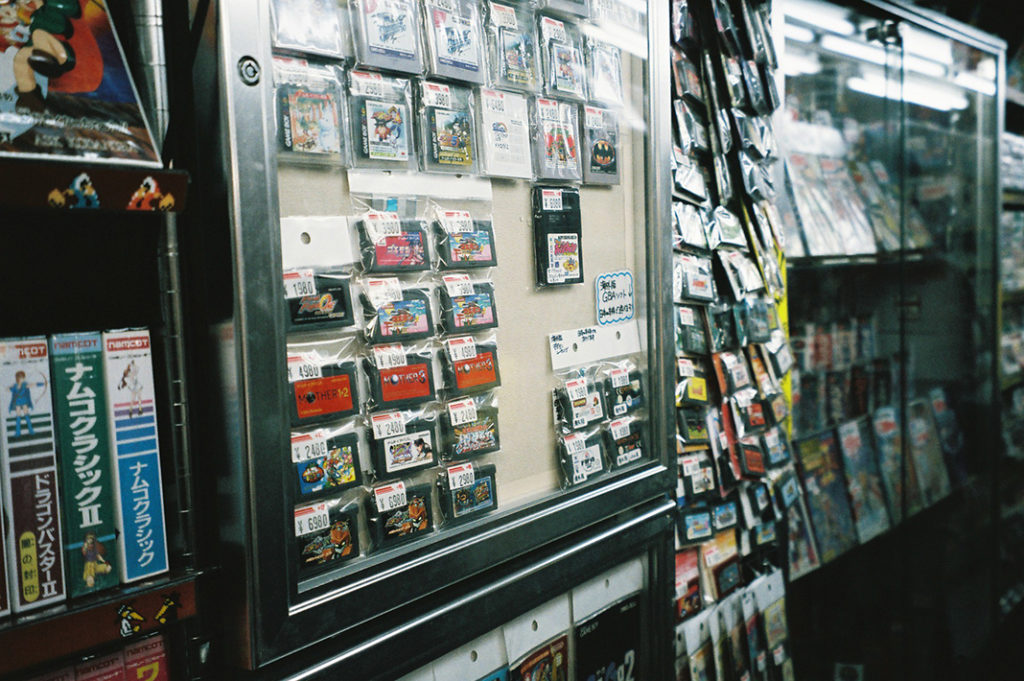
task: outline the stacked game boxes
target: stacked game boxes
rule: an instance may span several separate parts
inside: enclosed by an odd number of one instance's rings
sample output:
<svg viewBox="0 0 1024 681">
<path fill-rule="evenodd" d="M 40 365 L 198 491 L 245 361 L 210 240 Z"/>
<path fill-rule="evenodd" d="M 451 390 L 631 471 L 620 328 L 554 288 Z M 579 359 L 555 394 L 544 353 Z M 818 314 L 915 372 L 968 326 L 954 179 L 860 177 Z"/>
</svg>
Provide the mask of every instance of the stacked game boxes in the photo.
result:
<svg viewBox="0 0 1024 681">
<path fill-rule="evenodd" d="M 0 341 L 0 383 L 9 391 L 0 446 L 0 478 L 3 488 L 4 524 L 0 528 L 4 549 L 0 564 L 0 613 L 27 611 L 156 575 L 168 570 L 149 331 L 137 330 L 62 334 Z"/>
</svg>

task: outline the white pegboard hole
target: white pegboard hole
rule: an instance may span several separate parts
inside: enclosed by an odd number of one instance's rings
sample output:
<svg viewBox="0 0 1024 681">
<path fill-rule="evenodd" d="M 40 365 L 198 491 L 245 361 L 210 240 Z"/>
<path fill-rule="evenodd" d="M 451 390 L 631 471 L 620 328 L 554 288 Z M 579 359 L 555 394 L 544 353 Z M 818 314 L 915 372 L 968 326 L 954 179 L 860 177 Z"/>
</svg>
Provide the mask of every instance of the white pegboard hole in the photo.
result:
<svg viewBox="0 0 1024 681">
<path fill-rule="evenodd" d="M 300 235 L 300 239 L 303 244 L 306 245 L 310 244 L 311 240 L 311 235 L 307 232 L 302 232 Z"/>
<path fill-rule="evenodd" d="M 606 578 L 604 581 L 604 585 L 607 590 L 611 586 L 610 579 Z"/>
<path fill-rule="evenodd" d="M 531 624 L 532 631 L 537 631 L 539 627 L 537 620 L 533 620 Z"/>
<path fill-rule="evenodd" d="M 470 652 L 470 658 L 471 662 L 476 662 L 478 659 L 478 653 L 475 649 Z"/>
</svg>

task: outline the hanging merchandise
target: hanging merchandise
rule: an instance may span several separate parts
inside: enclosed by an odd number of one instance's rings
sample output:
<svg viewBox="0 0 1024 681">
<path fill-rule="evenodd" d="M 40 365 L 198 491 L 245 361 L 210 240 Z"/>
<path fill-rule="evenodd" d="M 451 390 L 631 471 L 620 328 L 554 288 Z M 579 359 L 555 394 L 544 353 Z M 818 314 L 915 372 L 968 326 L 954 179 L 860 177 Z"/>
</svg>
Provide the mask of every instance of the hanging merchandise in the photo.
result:
<svg viewBox="0 0 1024 681">
<path fill-rule="evenodd" d="M 273 26 L 273 46 L 278 49 L 321 55 L 333 58 L 342 58 L 348 56 L 344 51 L 338 5 L 334 0 L 273 0 L 271 4 L 271 15 Z"/>
<path fill-rule="evenodd" d="M 431 75 L 480 84 L 485 82 L 481 29 L 476 3 L 468 0 L 424 0 L 424 17 L 426 24 L 427 47 L 430 58 L 427 69 Z"/>
<path fill-rule="evenodd" d="M 476 465 L 468 462 L 446 466 L 438 475 L 438 487 L 441 513 L 447 525 L 471 520 L 497 509 L 498 504 L 495 477 L 496 466 L 490 464 Z"/>
<path fill-rule="evenodd" d="M 432 413 L 421 411 L 391 411 L 370 414 L 371 440 L 371 450 L 375 475 L 378 480 L 392 478 L 434 466 L 436 462 L 435 446 L 436 440 L 434 429 L 436 419 Z"/>
<path fill-rule="evenodd" d="M 374 409 L 391 409 L 422 404 L 436 400 L 434 361 L 434 352 L 428 344 L 415 345 L 391 344 L 374 346 L 363 359 L 364 370 L 370 385 L 371 404 Z"/>
<path fill-rule="evenodd" d="M 417 219 L 400 219 L 397 213 L 391 212 L 368 211 L 362 217 L 359 223 L 359 239 L 362 262 L 364 271 L 373 274 L 391 273 L 396 274 L 421 271 L 430 269 L 430 255 L 426 221 Z"/>
<path fill-rule="evenodd" d="M 440 354 L 444 381 L 443 388 L 447 397 L 463 396 L 490 390 L 499 386 L 501 382 L 498 365 L 496 341 L 492 335 L 487 337 L 459 336 L 446 338 L 443 342 L 443 349 Z"/>
<path fill-rule="evenodd" d="M 359 168 L 412 170 L 417 168 L 416 150 L 413 140 L 411 94 L 410 80 L 395 78 L 376 73 L 353 70 L 349 72 L 349 123 L 352 140 L 358 140 L 358 146 L 353 145 L 352 166 Z"/>
<path fill-rule="evenodd" d="M 358 508 L 356 504 L 343 504 L 339 499 L 332 499 L 299 506 L 294 509 L 296 559 L 300 571 L 306 573 L 327 567 L 333 567 L 340 563 L 359 557 L 360 551 L 358 536 Z"/>
<path fill-rule="evenodd" d="M 297 427 L 320 423 L 353 415 L 359 411 L 360 401 L 359 386 L 351 341 L 344 341 L 340 343 L 290 343 L 287 349 L 287 373 L 292 395 L 291 404 L 291 425 Z"/>
<path fill-rule="evenodd" d="M 550 96 L 566 97 L 581 100 L 586 98 L 586 73 L 583 62 L 582 37 L 577 26 L 544 14 L 538 14 L 539 34 L 542 46 L 543 80 L 544 92 Z"/>
<path fill-rule="evenodd" d="M 274 56 L 274 78 L 277 104 L 278 144 L 282 160 L 305 162 L 325 162 L 343 165 L 347 163 L 347 147 L 345 141 L 343 117 L 344 107 L 340 70 L 333 66 Z"/>
<path fill-rule="evenodd" d="M 478 150 L 476 136 L 476 115 L 470 89 L 434 81 L 418 81 L 421 152 L 421 169 L 425 171 L 476 174 L 478 165 Z"/>
<path fill-rule="evenodd" d="M 589 184 L 619 184 L 619 151 L 620 143 L 617 117 L 614 111 L 591 106 L 583 106 L 584 121 L 583 130 L 583 181 Z"/>
<path fill-rule="evenodd" d="M 540 90 L 539 59 L 535 29 L 535 18 L 531 8 L 523 5 L 511 5 L 494 2 L 486 2 L 487 18 L 488 47 L 491 81 L 495 87 L 514 89 L 532 93 Z"/>
<path fill-rule="evenodd" d="M 444 404 L 440 416 L 441 458 L 447 461 L 454 460 L 463 460 L 480 455 L 498 451 L 500 447 L 498 412 L 498 401 L 494 391 L 468 397 L 462 397 L 450 400 Z"/>
<path fill-rule="evenodd" d="M 487 268 L 497 266 L 496 246 L 491 219 L 474 219 L 468 211 L 449 210 L 437 208 L 434 224 L 437 249 L 438 268 L 443 270 Z"/>
<path fill-rule="evenodd" d="M 351 0 L 351 22 L 357 65 L 416 74 L 423 73 L 423 60 L 419 37 L 420 15 L 417 0 Z"/>
<path fill-rule="evenodd" d="M 586 44 L 586 52 L 587 74 L 589 86 L 589 101 L 617 108 L 623 104 L 622 56 L 619 48 L 587 35 Z"/>
<path fill-rule="evenodd" d="M 338 493 L 362 484 L 360 465 L 360 439 L 353 423 L 308 430 L 293 430 L 290 436 L 291 460 L 295 467 L 294 474 L 297 499 L 306 500 Z"/>
<path fill-rule="evenodd" d="M 538 97 L 533 99 L 533 139 L 535 170 L 538 178 L 555 180 L 578 181 L 582 180 L 578 110 L 575 104 L 563 101 Z"/>
<path fill-rule="evenodd" d="M 434 332 L 433 316 L 429 291 L 424 288 L 413 287 L 403 288 L 397 277 L 381 279 L 369 278 L 363 281 L 363 297 L 364 335 L 367 341 L 373 344 L 420 340 L 430 337 Z"/>
<path fill-rule="evenodd" d="M 337 269 L 303 268 L 283 272 L 283 280 L 287 313 L 286 319 L 289 330 L 338 329 L 354 325 L 355 321 L 351 297 L 351 275 L 345 270 Z"/>
<path fill-rule="evenodd" d="M 537 285 L 541 287 L 583 283 L 583 266 L 582 233 L 579 189 L 569 187 L 533 186 L 532 191 L 533 199 L 534 249 Z"/>
<path fill-rule="evenodd" d="M 375 550 L 382 550 L 429 533 L 434 529 L 431 501 L 431 484 L 406 486 L 401 480 L 374 487 L 366 501 L 366 512 Z"/>
<path fill-rule="evenodd" d="M 646 424 L 634 417 L 624 417 L 608 421 L 605 432 L 606 441 L 605 445 L 613 469 L 622 467 L 635 462 L 644 458 L 650 458 L 650 451 L 647 446 L 644 434 L 646 430 Z"/>
<path fill-rule="evenodd" d="M 480 126 L 479 137 L 482 149 L 482 171 L 486 176 L 531 179 L 533 175 L 533 158 L 531 154 L 531 139 L 527 100 L 526 96 L 510 92 L 481 88 L 478 92 L 479 99 L 477 107 L 479 112 Z"/>
<path fill-rule="evenodd" d="M 494 296 L 493 283 L 472 281 L 466 274 L 451 274 L 442 276 L 441 284 L 438 288 L 441 326 L 442 333 L 449 334 L 472 333 L 495 328 L 499 325 Z"/>
</svg>

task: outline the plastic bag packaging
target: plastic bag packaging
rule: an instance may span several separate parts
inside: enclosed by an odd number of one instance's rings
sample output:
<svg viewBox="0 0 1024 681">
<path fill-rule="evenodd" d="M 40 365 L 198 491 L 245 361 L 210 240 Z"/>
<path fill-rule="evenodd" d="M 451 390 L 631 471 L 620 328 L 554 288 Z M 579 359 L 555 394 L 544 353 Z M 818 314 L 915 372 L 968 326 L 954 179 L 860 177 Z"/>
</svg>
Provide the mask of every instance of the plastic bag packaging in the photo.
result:
<svg viewBox="0 0 1024 681">
<path fill-rule="evenodd" d="M 437 208 L 434 225 L 438 266 L 441 270 L 486 268 L 496 266 L 497 260 L 493 227 L 490 219 L 473 219 L 468 211 L 449 210 Z"/>
<path fill-rule="evenodd" d="M 747 98 L 743 80 L 743 72 L 740 59 L 722 54 L 722 60 L 725 76 L 725 80 L 729 95 L 729 102 L 732 107 L 737 108 L 747 107 Z"/>
<path fill-rule="evenodd" d="M 540 90 L 538 42 L 535 30 L 536 20 L 532 9 L 526 5 L 487 2 L 486 26 L 488 38 L 490 81 L 495 87 L 519 90 L 532 93 Z"/>
<path fill-rule="evenodd" d="M 535 98 L 533 102 L 534 156 L 536 177 L 543 179 L 578 181 L 582 179 L 578 112 L 577 105 L 553 99 Z"/>
<path fill-rule="evenodd" d="M 429 534 L 434 528 L 431 499 L 431 491 L 432 485 L 428 484 L 406 486 L 402 480 L 374 487 L 365 501 L 368 525 L 375 550 L 385 550 L 391 547 Z"/>
<path fill-rule="evenodd" d="M 572 187 L 539 186 L 532 187 L 533 209 L 535 273 L 537 285 L 541 287 L 577 284 L 583 283 L 583 274 L 582 227 L 579 189 Z"/>
<path fill-rule="evenodd" d="M 477 174 L 479 150 L 477 145 L 475 107 L 470 89 L 440 82 L 423 80 L 418 82 L 421 152 L 421 169 L 425 171 L 467 174 Z"/>
<path fill-rule="evenodd" d="M 755 388 L 747 387 L 737 391 L 731 398 L 732 404 L 732 413 L 737 434 L 741 437 L 754 434 L 764 429 L 768 424 L 766 413 Z M 760 450 L 760 444 L 758 440 L 756 445 Z"/>
<path fill-rule="evenodd" d="M 623 467 L 640 460 L 650 458 L 650 451 L 647 444 L 646 427 L 643 421 L 632 416 L 628 416 L 611 420 L 605 428 L 605 444 L 613 470 Z"/>
<path fill-rule="evenodd" d="M 744 299 L 741 304 L 745 311 L 744 318 L 748 338 L 750 343 L 764 343 L 769 341 L 771 337 L 771 323 L 769 305 L 763 297 Z"/>
<path fill-rule="evenodd" d="M 358 530 L 358 506 L 354 503 L 344 504 L 339 498 L 305 503 L 294 508 L 295 560 L 298 566 L 300 575 L 306 576 L 338 565 L 358 557 L 360 553 L 360 544 Z"/>
<path fill-rule="evenodd" d="M 762 444 L 766 455 L 767 463 L 769 467 L 780 467 L 786 465 L 792 458 L 785 432 L 781 427 L 776 426 L 766 430 L 761 437 Z M 787 503 L 787 507 L 791 504 Z"/>
<path fill-rule="evenodd" d="M 478 107 L 480 126 L 479 135 L 483 173 L 489 176 L 522 179 L 533 179 L 533 162 L 530 150 L 531 145 L 529 116 L 527 99 L 524 95 L 485 88 L 480 88 L 478 92 Z"/>
<path fill-rule="evenodd" d="M 675 99 L 673 103 L 673 113 L 675 121 L 677 140 L 682 151 L 688 155 L 696 152 L 709 153 L 711 149 L 707 127 L 701 115 L 696 114 L 692 105 L 681 99 Z"/>
<path fill-rule="evenodd" d="M 543 90 L 547 95 L 570 98 L 583 101 L 586 97 L 586 72 L 584 66 L 582 47 L 582 37 L 577 26 L 545 14 L 538 14 L 537 18 L 542 57 Z"/>
<path fill-rule="evenodd" d="M 708 177 L 703 167 L 685 154 L 677 147 L 672 155 L 673 165 L 672 171 L 675 189 L 684 196 L 700 204 L 704 204 L 709 199 L 708 188 Z"/>
<path fill-rule="evenodd" d="M 349 124 L 351 139 L 359 142 L 352 145 L 352 166 L 359 168 L 373 168 L 387 170 L 415 170 L 417 166 L 417 155 L 413 137 L 411 87 L 409 79 L 391 77 L 377 73 L 353 70 L 349 72 Z"/>
<path fill-rule="evenodd" d="M 716 480 L 714 463 L 709 449 L 699 449 L 699 450 L 681 455 L 679 459 L 680 475 L 683 481 L 687 502 L 691 503 L 713 499 L 718 489 Z"/>
<path fill-rule="evenodd" d="M 676 346 L 677 352 L 704 355 L 709 352 L 705 329 L 704 311 L 701 306 L 685 304 L 676 305 L 675 321 L 676 325 Z"/>
<path fill-rule="evenodd" d="M 710 404 L 711 398 L 708 385 L 709 371 L 703 358 L 698 356 L 679 356 L 676 360 L 677 368 L 676 407 L 704 407 Z"/>
<path fill-rule="evenodd" d="M 304 501 L 335 494 L 362 484 L 360 448 L 362 447 L 356 423 L 351 421 L 343 424 L 332 424 L 327 427 L 313 429 L 293 430 L 290 436 L 291 460 L 295 484 L 296 498 Z"/>
<path fill-rule="evenodd" d="M 447 337 L 443 342 L 443 350 L 440 352 L 445 394 L 448 398 L 467 395 L 491 390 L 501 385 L 498 363 L 497 345 L 494 334 L 479 337 L 469 336 Z"/>
<path fill-rule="evenodd" d="M 719 149 L 718 151 L 720 155 L 725 156 L 732 150 L 733 145 L 733 141 L 729 116 L 728 112 L 724 109 L 718 109 L 717 127 Z"/>
<path fill-rule="evenodd" d="M 765 289 L 765 285 L 757 266 L 747 253 L 739 251 L 722 249 L 716 252 L 736 300 L 742 300 L 746 295 L 756 293 Z"/>
<path fill-rule="evenodd" d="M 692 204 L 681 201 L 673 201 L 673 220 L 677 239 L 680 247 L 685 246 L 702 250 L 709 250 L 704 212 Z"/>
<path fill-rule="evenodd" d="M 752 387 L 750 375 L 745 356 L 729 351 L 714 354 L 713 359 L 719 383 L 724 393 L 730 396 L 745 388 Z"/>
<path fill-rule="evenodd" d="M 304 60 L 275 56 L 273 64 L 278 127 L 277 134 L 281 161 L 343 165 L 347 164 L 347 145 L 343 134 L 345 105 L 343 94 L 341 69 L 333 65 L 310 63 Z"/>
<path fill-rule="evenodd" d="M 361 67 L 378 68 L 415 74 L 422 74 L 424 65 L 419 30 L 421 24 L 417 0 L 351 0 L 350 17 L 356 63 Z"/>
<path fill-rule="evenodd" d="M 642 408 L 645 402 L 642 373 L 633 359 L 623 359 L 600 367 L 596 375 L 596 380 L 600 380 L 605 396 L 605 403 L 609 417 L 619 417 L 631 414 Z"/>
<path fill-rule="evenodd" d="M 431 262 L 426 220 L 402 218 L 396 212 L 368 211 L 359 218 L 357 225 L 359 235 L 360 253 L 364 271 L 373 274 L 397 274 L 429 270 Z"/>
<path fill-rule="evenodd" d="M 711 257 L 685 253 L 676 253 L 674 257 L 673 280 L 673 297 L 676 302 L 688 302 L 709 303 L 715 300 L 716 296 L 714 281 L 712 274 Z"/>
<path fill-rule="evenodd" d="M 600 428 L 591 428 L 586 430 L 577 432 L 563 432 L 558 439 L 558 458 L 564 477 L 564 483 L 566 487 L 578 485 L 583 483 L 607 470 L 606 454 L 604 449 L 602 432 Z"/>
<path fill-rule="evenodd" d="M 497 509 L 496 468 L 493 464 L 476 465 L 468 462 L 448 466 L 440 472 L 437 480 L 439 504 L 442 516 L 447 524 L 455 524 L 471 520 Z"/>
<path fill-rule="evenodd" d="M 600 104 L 613 107 L 622 106 L 624 98 L 623 93 L 622 62 L 621 52 L 619 48 L 587 35 L 586 44 L 586 61 L 590 101 Z"/>
<path fill-rule="evenodd" d="M 420 340 L 433 336 L 435 332 L 434 317 L 429 289 L 421 287 L 403 287 L 397 278 L 367 278 L 363 283 L 362 303 L 364 316 L 363 332 L 367 342 L 373 344 Z"/>
<path fill-rule="evenodd" d="M 334 0 L 271 0 L 271 15 L 273 26 L 273 46 L 277 49 L 302 52 L 336 58 L 348 57 L 352 47 L 343 43 L 342 11 Z"/>
<path fill-rule="evenodd" d="M 287 347 L 287 372 L 292 394 L 290 402 L 291 424 L 296 427 L 317 424 L 350 416 L 358 412 L 360 404 L 360 392 L 352 338 L 343 341 L 290 343 Z"/>
<path fill-rule="evenodd" d="M 746 90 L 748 103 L 758 114 L 767 115 L 771 113 L 773 109 L 769 101 L 758 65 L 753 61 L 740 59 L 740 66 Z"/>
<path fill-rule="evenodd" d="M 445 334 L 457 334 L 474 333 L 498 327 L 497 309 L 494 296 L 494 285 L 489 281 L 471 280 L 467 274 L 449 274 L 441 276 L 441 284 L 438 288 L 441 332 Z"/>
<path fill-rule="evenodd" d="M 726 158 L 723 155 L 717 154 L 713 156 L 713 167 L 715 178 L 715 185 L 717 189 L 717 199 L 719 203 L 727 203 L 733 198 L 733 190 L 732 179 Z"/>
<path fill-rule="evenodd" d="M 681 50 L 673 50 L 673 72 L 674 84 L 677 97 L 685 99 L 691 104 L 696 106 L 698 111 L 704 111 L 706 104 L 704 86 L 697 67 Z"/>
<path fill-rule="evenodd" d="M 367 406 L 372 409 L 393 409 L 413 406 L 436 400 L 435 357 L 428 344 L 413 345 L 394 344 L 373 346 L 362 363 L 369 383 L 371 399 Z"/>
<path fill-rule="evenodd" d="M 690 546 L 700 544 L 705 542 L 714 536 L 711 511 L 707 506 L 700 505 L 683 509 L 680 513 L 678 520 L 677 532 L 678 544 L 682 546 Z M 693 677 L 696 678 L 708 678 L 707 675 Z"/>
<path fill-rule="evenodd" d="M 441 456 L 443 460 L 463 460 L 500 450 L 500 438 L 498 416 L 498 400 L 495 393 L 487 392 L 482 394 L 454 399 L 444 403 L 440 416 L 440 428 Z"/>
<path fill-rule="evenodd" d="M 424 0 L 425 23 L 429 58 L 428 70 L 431 75 L 478 84 L 484 83 L 486 74 L 481 26 L 476 3 L 469 0 Z"/>
<path fill-rule="evenodd" d="M 305 268 L 284 271 L 283 278 L 285 306 L 287 311 L 286 318 L 289 331 L 299 331 L 330 328 L 341 328 L 353 325 L 355 321 L 350 291 L 351 275 L 344 269 Z"/>
<path fill-rule="evenodd" d="M 376 480 L 382 480 L 403 476 L 422 469 L 433 467 L 436 463 L 436 437 L 435 433 L 436 417 L 433 413 L 422 410 L 407 410 L 376 413 L 370 415 L 370 447 Z"/>
<path fill-rule="evenodd" d="M 560 377 L 563 386 L 555 389 L 553 398 L 555 421 L 568 429 L 576 430 L 594 425 L 606 419 L 607 414 L 603 392 L 600 382 L 596 380 L 596 367 L 583 367 L 564 373 Z"/>
<path fill-rule="evenodd" d="M 562 14 L 578 17 L 590 17 L 590 4 L 589 0 L 539 0 L 538 5 L 541 8 Z"/>
<path fill-rule="evenodd" d="M 583 106 L 583 179 L 585 183 L 592 184 L 614 185 L 620 183 L 619 159 L 620 145 L 617 115 L 613 110 L 589 106 Z"/>
<path fill-rule="evenodd" d="M 707 425 L 707 416 L 704 410 L 688 408 L 681 408 L 677 410 L 677 425 L 679 433 L 683 440 L 687 444 L 694 444 L 707 443 L 710 441 Z"/>
<path fill-rule="evenodd" d="M 737 331 L 735 327 L 735 316 L 732 310 L 732 306 L 727 304 L 717 304 L 708 307 L 706 316 L 708 327 L 709 349 L 711 353 L 717 353 L 727 349 L 736 349 L 740 347 Z"/>
</svg>

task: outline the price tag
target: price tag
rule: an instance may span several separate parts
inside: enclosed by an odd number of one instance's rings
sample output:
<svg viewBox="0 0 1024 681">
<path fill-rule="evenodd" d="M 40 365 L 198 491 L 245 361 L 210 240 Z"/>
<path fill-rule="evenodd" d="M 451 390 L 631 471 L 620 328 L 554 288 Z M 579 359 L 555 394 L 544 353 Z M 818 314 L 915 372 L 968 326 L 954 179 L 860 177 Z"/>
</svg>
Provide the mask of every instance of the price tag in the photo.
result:
<svg viewBox="0 0 1024 681">
<path fill-rule="evenodd" d="M 550 40 L 563 42 L 567 42 L 567 35 L 565 29 L 564 23 L 549 17 L 542 17 L 541 26 L 541 31 L 543 36 L 546 40 Z"/>
<path fill-rule="evenodd" d="M 588 106 L 584 108 L 585 114 L 584 121 L 587 128 L 595 129 L 604 127 L 604 110 Z"/>
<path fill-rule="evenodd" d="M 405 483 L 400 481 L 375 488 L 374 487 L 373 494 L 376 507 L 379 512 L 387 512 L 407 505 L 407 500 Z"/>
<path fill-rule="evenodd" d="M 773 450 L 779 446 L 780 443 L 778 431 L 774 429 L 769 430 L 764 433 L 764 438 L 765 444 L 768 448 Z"/>
<path fill-rule="evenodd" d="M 353 94 L 359 94 L 371 97 L 384 97 L 384 86 L 382 74 L 374 73 L 353 71 L 350 72 L 351 80 L 351 87 Z"/>
<path fill-rule="evenodd" d="M 329 515 L 326 502 L 315 504 L 299 508 L 294 511 L 295 535 L 299 537 L 309 534 L 327 529 L 330 524 Z"/>
<path fill-rule="evenodd" d="M 494 90 L 484 89 L 480 91 L 485 110 L 498 114 L 505 114 L 505 94 Z"/>
<path fill-rule="evenodd" d="M 544 120 L 559 121 L 559 105 L 557 101 L 539 98 L 536 101 L 539 119 Z M 560 208 L 551 210 L 562 210 Z M 550 190 L 554 192 L 559 190 Z M 560 198 L 560 190 L 559 195 Z"/>
<path fill-rule="evenodd" d="M 475 474 L 471 463 L 466 463 L 447 467 L 447 472 L 449 484 L 449 488 L 453 490 L 471 486 L 475 481 Z"/>
<path fill-rule="evenodd" d="M 629 385 L 629 372 L 624 369 L 614 369 L 610 371 L 611 384 L 613 388 L 621 388 Z"/>
<path fill-rule="evenodd" d="M 761 651 L 758 655 L 756 659 L 756 665 L 759 672 L 763 672 L 766 668 L 767 656 L 765 652 Z"/>
<path fill-rule="evenodd" d="M 447 406 L 452 426 L 455 427 L 477 421 L 477 411 L 475 401 L 471 398 L 464 399 L 449 402 Z"/>
<path fill-rule="evenodd" d="M 696 375 L 696 371 L 694 363 L 691 359 L 683 357 L 677 358 L 678 372 L 680 377 L 693 377 Z"/>
<path fill-rule="evenodd" d="M 492 2 L 490 3 L 491 11 L 491 17 L 493 22 L 496 26 L 509 28 L 513 30 L 518 30 L 518 23 L 514 8 Z"/>
<path fill-rule="evenodd" d="M 718 435 L 719 443 L 721 449 L 723 453 L 728 451 L 728 439 L 725 433 L 720 431 Z"/>
<path fill-rule="evenodd" d="M 567 452 L 571 455 L 576 455 L 583 452 L 586 447 L 586 440 L 583 436 L 576 434 L 570 434 L 563 437 L 563 442 Z"/>
<path fill-rule="evenodd" d="M 681 307 L 678 309 L 680 324 L 687 326 L 695 326 L 695 316 L 692 308 L 686 307 Z"/>
<path fill-rule="evenodd" d="M 308 460 L 327 456 L 328 452 L 327 436 L 324 430 L 317 430 L 311 433 L 292 434 L 291 439 L 291 454 L 293 463 L 299 463 Z"/>
<path fill-rule="evenodd" d="M 439 220 L 444 230 L 450 234 L 465 233 L 472 232 L 474 227 L 470 213 L 467 211 L 455 211 L 448 210 L 439 212 Z"/>
<path fill-rule="evenodd" d="M 745 390 L 738 393 L 733 397 L 739 407 L 743 409 L 746 409 L 750 407 L 752 403 L 752 393 L 757 394 L 752 390 Z"/>
<path fill-rule="evenodd" d="M 290 383 L 302 380 L 308 380 L 317 379 L 322 377 L 321 367 L 318 361 L 314 358 L 302 355 L 288 356 L 287 363 L 288 379 Z"/>
<path fill-rule="evenodd" d="M 442 276 L 442 280 L 447 292 L 450 297 L 465 296 L 472 295 L 475 291 L 472 282 L 468 274 L 450 274 Z"/>
<path fill-rule="evenodd" d="M 454 2 L 451 0 L 432 0 L 432 4 L 433 4 L 438 8 L 445 11 L 451 12 L 455 12 L 456 10 Z"/>
<path fill-rule="evenodd" d="M 449 86 L 444 84 L 431 82 L 423 82 L 423 94 L 424 102 L 429 106 L 433 106 L 447 109 L 451 108 L 451 94 Z"/>
<path fill-rule="evenodd" d="M 620 440 L 630 436 L 630 425 L 633 419 L 629 418 L 611 421 L 609 424 L 610 431 L 614 440 Z"/>
<path fill-rule="evenodd" d="M 389 413 L 375 414 L 371 416 L 371 423 L 375 440 L 379 440 L 406 434 L 405 419 L 401 412 L 387 412 Z"/>
<path fill-rule="evenodd" d="M 389 278 L 371 279 L 367 279 L 365 283 L 367 296 L 374 307 L 378 309 L 389 303 L 402 299 L 402 289 L 398 278 L 394 277 Z"/>
<path fill-rule="evenodd" d="M 680 300 L 683 298 L 684 288 L 684 266 L 682 262 L 678 260 L 674 261 L 673 274 L 673 296 L 675 300 Z"/>
<path fill-rule="evenodd" d="M 284 272 L 283 277 L 286 298 L 290 299 L 308 296 L 315 296 L 317 293 L 313 269 L 303 269 Z"/>
<path fill-rule="evenodd" d="M 382 243 L 388 237 L 396 237 L 401 235 L 401 224 L 397 213 L 393 212 L 380 212 L 370 211 L 365 214 L 363 218 L 367 231 L 368 235 L 373 243 L 378 244 Z"/>
<path fill-rule="evenodd" d="M 408 365 L 407 362 L 405 351 L 401 344 L 390 344 L 386 345 L 375 346 L 372 348 L 376 365 L 378 369 L 389 369 Z"/>
<path fill-rule="evenodd" d="M 587 380 L 584 376 L 579 378 L 566 381 L 565 386 L 568 398 L 570 402 L 587 401 Z"/>
<path fill-rule="evenodd" d="M 542 189 L 542 209 L 546 211 L 559 211 L 563 210 L 563 194 L 561 189 Z"/>
<path fill-rule="evenodd" d="M 778 645 L 772 652 L 773 660 L 776 666 L 779 666 L 785 661 L 786 657 L 784 645 Z"/>
<path fill-rule="evenodd" d="M 699 459 L 696 457 L 688 457 L 681 460 L 684 476 L 692 476 L 697 474 L 700 468 L 699 463 Z"/>
<path fill-rule="evenodd" d="M 446 342 L 451 360 L 454 361 L 468 360 L 476 358 L 477 354 L 474 338 L 468 336 L 447 339 Z"/>
<path fill-rule="evenodd" d="M 705 552 L 705 560 L 708 567 L 713 567 L 717 560 L 719 552 L 718 548 L 709 544 Z"/>
</svg>

